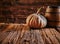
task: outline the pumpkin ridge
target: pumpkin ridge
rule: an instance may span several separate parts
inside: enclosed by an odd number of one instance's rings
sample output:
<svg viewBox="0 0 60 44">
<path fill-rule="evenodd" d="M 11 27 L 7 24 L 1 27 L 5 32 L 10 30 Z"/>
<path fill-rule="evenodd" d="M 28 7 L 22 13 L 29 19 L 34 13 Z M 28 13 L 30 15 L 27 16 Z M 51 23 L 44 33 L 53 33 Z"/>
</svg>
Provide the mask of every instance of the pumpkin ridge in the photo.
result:
<svg viewBox="0 0 60 44">
<path fill-rule="evenodd" d="M 29 24 L 32 28 L 33 25 L 30 24 L 33 24 L 33 15 L 30 19 Z"/>
</svg>

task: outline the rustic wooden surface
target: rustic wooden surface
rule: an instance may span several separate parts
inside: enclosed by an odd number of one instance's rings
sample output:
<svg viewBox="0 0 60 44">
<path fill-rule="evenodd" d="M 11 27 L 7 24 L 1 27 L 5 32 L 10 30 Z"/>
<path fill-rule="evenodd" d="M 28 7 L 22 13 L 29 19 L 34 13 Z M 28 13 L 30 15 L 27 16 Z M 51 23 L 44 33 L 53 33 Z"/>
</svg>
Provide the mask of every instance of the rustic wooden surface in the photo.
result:
<svg viewBox="0 0 60 44">
<path fill-rule="evenodd" d="M 57 29 L 53 28 L 49 28 L 37 29 L 31 29 L 25 24 L 6 24 L 2 23 L 4 24 L 0 24 L 0 44 L 60 44 L 60 28 L 55 28 Z"/>
</svg>

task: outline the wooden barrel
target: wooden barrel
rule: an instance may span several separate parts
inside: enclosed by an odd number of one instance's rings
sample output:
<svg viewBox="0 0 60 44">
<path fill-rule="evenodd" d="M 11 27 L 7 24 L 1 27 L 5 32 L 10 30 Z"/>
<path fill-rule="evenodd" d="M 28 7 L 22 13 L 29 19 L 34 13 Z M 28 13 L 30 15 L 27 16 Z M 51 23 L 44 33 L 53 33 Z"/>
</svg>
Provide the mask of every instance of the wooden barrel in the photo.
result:
<svg viewBox="0 0 60 44">
<path fill-rule="evenodd" d="M 48 26 L 55 27 L 60 27 L 60 6 L 48 6 L 46 10 L 45 17 L 47 18 L 48 22 Z"/>
</svg>

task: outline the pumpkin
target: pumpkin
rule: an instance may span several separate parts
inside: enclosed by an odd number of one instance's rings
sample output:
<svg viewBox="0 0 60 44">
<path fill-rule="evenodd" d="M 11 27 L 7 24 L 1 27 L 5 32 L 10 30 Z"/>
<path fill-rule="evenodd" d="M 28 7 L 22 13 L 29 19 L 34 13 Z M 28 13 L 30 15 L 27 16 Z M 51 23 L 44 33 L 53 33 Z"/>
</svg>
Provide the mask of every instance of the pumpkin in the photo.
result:
<svg viewBox="0 0 60 44">
<path fill-rule="evenodd" d="M 31 27 L 32 28 L 42 28 L 46 26 L 47 22 L 46 18 L 43 16 L 39 14 L 39 12 L 41 8 L 39 9 L 38 9 L 37 13 L 34 13 L 28 16 L 26 20 L 27 25 Z"/>
</svg>

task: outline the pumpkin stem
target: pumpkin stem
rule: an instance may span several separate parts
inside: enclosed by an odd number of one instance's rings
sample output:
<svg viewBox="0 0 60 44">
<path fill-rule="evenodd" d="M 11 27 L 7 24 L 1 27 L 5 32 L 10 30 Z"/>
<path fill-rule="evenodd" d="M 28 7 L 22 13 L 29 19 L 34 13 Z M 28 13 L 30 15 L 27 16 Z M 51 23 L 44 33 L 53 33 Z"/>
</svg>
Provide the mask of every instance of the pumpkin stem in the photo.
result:
<svg viewBox="0 0 60 44">
<path fill-rule="evenodd" d="M 41 9 L 45 7 L 43 6 L 44 7 L 40 7 L 37 11 L 36 13 L 38 14 Z"/>
</svg>

